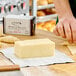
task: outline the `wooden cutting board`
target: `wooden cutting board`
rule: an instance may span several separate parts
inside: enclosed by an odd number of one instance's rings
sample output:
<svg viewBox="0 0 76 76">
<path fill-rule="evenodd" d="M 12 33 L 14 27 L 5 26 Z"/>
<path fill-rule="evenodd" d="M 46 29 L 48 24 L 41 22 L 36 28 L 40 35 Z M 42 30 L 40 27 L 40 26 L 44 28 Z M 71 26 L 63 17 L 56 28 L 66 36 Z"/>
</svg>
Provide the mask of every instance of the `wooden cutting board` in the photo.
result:
<svg viewBox="0 0 76 76">
<path fill-rule="evenodd" d="M 21 69 L 25 76 L 76 76 L 76 63 L 70 63 L 72 64 L 68 63 L 70 64 L 59 64 L 46 66 L 32 67 L 26 67 Z M 65 46 L 60 45 L 60 43 L 63 43 L 64 41 L 64 39 L 61 39 L 60 37 L 60 39 L 52 33 L 50 32 L 43 31 L 41 30 L 37 30 L 36 33 L 36 35 L 31 37 L 29 36 L 23 36 L 13 35 L 15 36 L 22 40 L 30 39 L 43 38 L 48 38 L 55 42 L 55 43 L 59 45 L 56 45 L 56 49 L 57 49 L 62 52 L 63 52 L 69 56 L 73 59 L 76 60 L 76 55 L 71 55 L 71 54 L 68 48 Z M 0 65 L 13 65 L 13 63 L 11 62 L 1 54 L 0 55 Z M 14 45 L 8 45 L 8 47 L 12 46 Z"/>
</svg>

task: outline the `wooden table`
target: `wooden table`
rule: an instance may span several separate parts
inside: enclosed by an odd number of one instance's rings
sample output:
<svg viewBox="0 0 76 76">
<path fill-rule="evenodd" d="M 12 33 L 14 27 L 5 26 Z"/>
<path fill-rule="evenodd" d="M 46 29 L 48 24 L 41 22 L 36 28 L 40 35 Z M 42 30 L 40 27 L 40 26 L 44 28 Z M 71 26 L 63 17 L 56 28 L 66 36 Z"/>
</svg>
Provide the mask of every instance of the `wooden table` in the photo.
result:
<svg viewBox="0 0 76 76">
<path fill-rule="evenodd" d="M 76 76 L 76 63 L 69 63 L 67 64 L 58 64 L 46 66 L 33 67 L 29 67 L 21 68 L 21 70 L 24 74 L 24 76 Z M 31 39 L 44 38 L 48 38 L 55 42 L 56 44 L 56 49 L 62 52 L 63 52 L 69 56 L 74 60 L 76 61 L 76 55 L 72 55 L 68 48 L 65 46 L 60 45 L 60 43 L 64 42 L 64 40 L 63 39 L 59 39 L 58 37 L 53 34 L 53 33 L 40 30 L 36 30 L 36 35 L 31 37 L 29 36 L 18 36 L 18 35 L 16 36 L 22 40 Z M 5 57 L 1 54 L 0 55 L 0 63 L 1 67 L 3 65 L 13 65 L 13 63 L 12 63 Z"/>
</svg>

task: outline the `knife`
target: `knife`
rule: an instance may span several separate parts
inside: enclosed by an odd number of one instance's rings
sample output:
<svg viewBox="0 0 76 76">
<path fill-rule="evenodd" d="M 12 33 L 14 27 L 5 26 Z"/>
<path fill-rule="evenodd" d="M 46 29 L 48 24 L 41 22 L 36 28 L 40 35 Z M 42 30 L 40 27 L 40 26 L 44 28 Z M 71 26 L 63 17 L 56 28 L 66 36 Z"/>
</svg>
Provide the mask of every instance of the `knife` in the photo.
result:
<svg viewBox="0 0 76 76">
<path fill-rule="evenodd" d="M 20 70 L 20 67 L 17 65 L 10 65 L 6 66 L 0 66 L 0 76 L 23 76 L 23 75 Z"/>
</svg>

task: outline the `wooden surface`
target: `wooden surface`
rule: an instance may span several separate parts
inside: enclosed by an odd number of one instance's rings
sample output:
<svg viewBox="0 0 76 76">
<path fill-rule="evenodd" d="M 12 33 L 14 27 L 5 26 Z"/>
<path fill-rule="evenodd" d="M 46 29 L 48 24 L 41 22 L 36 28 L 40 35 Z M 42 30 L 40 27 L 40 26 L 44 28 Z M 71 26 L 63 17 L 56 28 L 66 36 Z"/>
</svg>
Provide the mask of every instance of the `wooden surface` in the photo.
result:
<svg viewBox="0 0 76 76">
<path fill-rule="evenodd" d="M 76 63 L 69 63 L 67 64 L 58 64 L 46 66 L 33 67 L 29 67 L 21 68 L 21 69 L 24 74 L 24 76 L 76 76 Z M 48 38 L 55 42 L 56 44 L 56 49 L 62 52 L 63 52 L 69 56 L 74 60 L 76 61 L 76 55 L 72 55 L 68 48 L 65 46 L 59 45 L 64 42 L 64 39 L 62 39 L 54 35 L 50 32 L 48 32 L 40 30 L 36 30 L 36 35 L 31 37 L 29 36 L 20 36 L 16 35 L 18 36 L 14 35 L 15 36 L 22 40 L 31 39 L 44 38 Z M 0 55 L 0 66 L 7 65 L 13 65 L 13 63 L 11 62 L 1 54 Z"/>
</svg>

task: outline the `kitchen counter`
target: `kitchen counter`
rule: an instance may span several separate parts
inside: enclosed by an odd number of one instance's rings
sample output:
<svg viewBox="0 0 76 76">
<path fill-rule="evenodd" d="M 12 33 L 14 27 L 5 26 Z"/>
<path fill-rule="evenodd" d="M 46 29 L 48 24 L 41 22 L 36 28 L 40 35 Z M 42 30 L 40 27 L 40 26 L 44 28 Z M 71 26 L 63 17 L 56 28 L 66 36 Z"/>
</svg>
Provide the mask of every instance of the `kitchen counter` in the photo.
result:
<svg viewBox="0 0 76 76">
<path fill-rule="evenodd" d="M 21 68 L 21 69 L 24 74 L 24 76 L 76 76 L 76 63 L 68 63 L 66 64 L 57 64 L 46 66 L 33 67 L 29 67 Z M 56 36 L 52 33 L 47 31 L 40 30 L 36 30 L 36 35 L 34 36 L 23 36 L 13 35 L 15 36 L 22 40 L 31 39 L 44 38 L 48 38 L 55 42 L 56 44 L 56 49 L 62 52 L 63 52 L 69 56 L 74 60 L 76 61 L 76 55 L 72 55 L 68 48 L 66 47 L 68 46 L 65 46 L 59 45 L 64 42 L 64 39 L 62 39 Z M 13 65 L 13 63 L 8 60 L 5 56 L 0 53 L 0 66 L 7 65 Z M 10 45 L 8 47 L 12 46 L 14 45 Z"/>
</svg>

